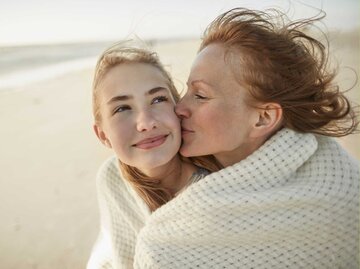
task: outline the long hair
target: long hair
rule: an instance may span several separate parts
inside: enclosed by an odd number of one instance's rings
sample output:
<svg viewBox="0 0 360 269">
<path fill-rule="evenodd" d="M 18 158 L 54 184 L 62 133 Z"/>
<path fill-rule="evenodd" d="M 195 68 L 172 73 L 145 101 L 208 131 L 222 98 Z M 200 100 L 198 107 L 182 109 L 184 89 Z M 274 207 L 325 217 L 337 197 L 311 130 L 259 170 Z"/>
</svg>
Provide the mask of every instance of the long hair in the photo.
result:
<svg viewBox="0 0 360 269">
<path fill-rule="evenodd" d="M 133 47 L 124 47 L 124 43 L 116 43 L 102 53 L 97 62 L 93 83 L 93 92 L 92 96 L 93 104 L 93 113 L 96 124 L 100 124 L 102 119 L 101 119 L 99 95 L 101 91 L 101 82 L 106 74 L 114 67 L 122 64 L 137 63 L 143 63 L 148 64 L 158 69 L 163 75 L 167 85 L 175 101 L 178 102 L 179 98 L 179 94 L 175 87 L 171 77 L 160 62 L 160 61 L 156 53 L 145 49 Z M 124 179 L 129 181 L 141 198 L 142 198 L 152 211 L 164 204 L 172 198 L 172 196 L 168 190 L 162 187 L 161 187 L 159 179 L 148 177 L 137 168 L 126 164 L 119 160 L 119 167 L 124 178 Z M 194 158 L 191 161 L 197 166 L 205 168 L 212 172 L 219 170 L 220 167 L 213 157 L 209 156 Z"/>
<path fill-rule="evenodd" d="M 315 23 L 325 17 L 325 13 L 321 13 L 313 18 L 291 22 L 283 12 L 271 9 L 264 12 L 240 8 L 236 8 L 222 14 L 211 23 L 206 30 L 200 47 L 200 51 L 209 45 L 215 43 L 224 46 L 226 53 L 225 59 L 231 67 L 236 78 L 249 91 L 251 103 L 262 102 L 274 102 L 280 104 L 283 110 L 283 126 L 299 132 L 308 132 L 331 136 L 344 136 L 353 132 L 357 129 L 358 123 L 357 114 L 352 107 L 349 101 L 334 82 L 337 70 L 329 70 L 328 51 L 325 45 L 308 34 Z"/>
</svg>

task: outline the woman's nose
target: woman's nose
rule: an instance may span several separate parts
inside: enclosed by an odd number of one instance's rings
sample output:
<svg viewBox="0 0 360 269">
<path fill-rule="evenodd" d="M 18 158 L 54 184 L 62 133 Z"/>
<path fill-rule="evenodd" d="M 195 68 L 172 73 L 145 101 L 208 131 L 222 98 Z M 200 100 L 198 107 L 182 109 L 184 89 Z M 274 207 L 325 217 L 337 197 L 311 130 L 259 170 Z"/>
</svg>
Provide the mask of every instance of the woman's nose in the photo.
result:
<svg viewBox="0 0 360 269">
<path fill-rule="evenodd" d="M 185 97 L 184 97 L 176 104 L 175 108 L 175 112 L 180 119 L 187 118 L 189 118 L 191 115 L 190 110 L 187 105 L 186 102 Z"/>
<path fill-rule="evenodd" d="M 138 113 L 136 125 L 137 131 L 142 132 L 151 130 L 157 128 L 157 124 L 158 124 L 155 118 L 152 114 L 151 111 L 142 111 Z"/>
</svg>

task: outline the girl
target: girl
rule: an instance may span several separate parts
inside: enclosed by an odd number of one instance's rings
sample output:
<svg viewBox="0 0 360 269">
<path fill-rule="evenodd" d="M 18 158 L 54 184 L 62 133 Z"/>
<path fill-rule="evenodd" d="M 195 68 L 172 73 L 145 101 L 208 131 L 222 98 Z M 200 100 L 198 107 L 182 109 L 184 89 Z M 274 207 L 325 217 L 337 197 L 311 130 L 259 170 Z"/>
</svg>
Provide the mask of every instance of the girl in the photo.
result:
<svg viewBox="0 0 360 269">
<path fill-rule="evenodd" d="M 96 67 L 93 88 L 93 110 L 95 121 L 94 130 L 99 140 L 107 147 L 113 150 L 116 156 L 105 162 L 99 172 L 97 179 L 97 185 L 101 218 L 101 228 L 100 235 L 88 264 L 88 268 L 132 268 L 134 251 L 137 235 L 146 220 L 152 212 L 175 196 L 188 185 L 212 171 L 218 170 L 216 164 L 212 164 L 209 158 L 200 158 L 192 160 L 197 164 L 208 169 L 199 168 L 189 161 L 180 157 L 178 153 L 181 142 L 181 130 L 179 120 L 174 111 L 174 107 L 179 97 L 171 78 L 160 63 L 156 54 L 143 49 L 131 48 L 124 48 L 119 43 L 104 52 L 99 59 Z"/>
</svg>

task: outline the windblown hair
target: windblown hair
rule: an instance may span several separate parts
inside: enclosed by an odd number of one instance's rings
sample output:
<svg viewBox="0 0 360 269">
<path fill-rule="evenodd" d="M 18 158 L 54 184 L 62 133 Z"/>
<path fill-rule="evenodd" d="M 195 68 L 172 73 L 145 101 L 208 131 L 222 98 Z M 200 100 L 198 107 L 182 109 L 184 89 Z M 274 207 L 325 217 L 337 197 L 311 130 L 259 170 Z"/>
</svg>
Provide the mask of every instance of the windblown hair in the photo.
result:
<svg viewBox="0 0 360 269">
<path fill-rule="evenodd" d="M 167 85 L 168 86 L 175 101 L 178 102 L 180 97 L 178 92 L 175 86 L 169 73 L 165 70 L 158 57 L 156 53 L 145 49 L 133 47 L 125 47 L 122 41 L 118 43 L 116 43 L 104 51 L 99 58 L 96 65 L 94 78 L 93 83 L 93 112 L 95 119 L 96 123 L 100 123 L 101 119 L 100 110 L 100 101 L 98 95 L 99 95 L 98 91 L 101 90 L 100 84 L 105 76 L 112 68 L 121 64 L 125 64 L 138 63 L 148 64 L 158 69 L 163 75 Z"/>
<path fill-rule="evenodd" d="M 175 101 L 178 102 L 179 98 L 179 94 L 175 87 L 171 77 L 160 62 L 160 61 L 156 53 L 148 50 L 132 47 L 124 47 L 123 43 L 117 43 L 106 50 L 105 50 L 98 60 L 95 71 L 93 83 L 93 94 L 92 98 L 93 102 L 93 113 L 96 124 L 101 124 L 100 102 L 99 97 L 101 90 L 101 82 L 109 71 L 116 66 L 123 64 L 140 63 L 148 64 L 158 69 L 162 74 L 168 86 Z M 137 168 L 126 164 L 119 160 L 119 167 L 125 180 L 129 181 L 139 195 L 146 203 L 152 211 L 169 201 L 172 197 L 169 191 L 160 185 L 161 181 L 159 179 L 148 177 Z M 203 156 L 205 157 L 192 158 L 191 162 L 198 166 L 213 172 L 219 170 L 220 166 L 212 156 Z M 182 159 L 182 161 L 190 161 L 187 159 Z"/>
<path fill-rule="evenodd" d="M 250 97 L 250 103 L 263 102 L 272 102 L 280 104 L 283 110 L 283 126 L 299 132 L 307 132 L 330 136 L 341 137 L 356 131 L 358 124 L 357 114 L 352 107 L 349 101 L 332 79 L 336 76 L 337 70 L 329 70 L 328 51 L 325 45 L 308 34 L 309 30 L 313 27 L 315 22 L 319 21 L 325 17 L 325 13 L 321 13 L 313 18 L 291 22 L 285 14 L 275 9 L 269 9 L 264 12 L 239 8 L 235 8 L 219 16 L 206 28 L 200 48 L 200 51 L 210 44 L 220 44 L 226 49 L 225 60 L 231 67 L 238 82 L 248 90 Z"/>
</svg>

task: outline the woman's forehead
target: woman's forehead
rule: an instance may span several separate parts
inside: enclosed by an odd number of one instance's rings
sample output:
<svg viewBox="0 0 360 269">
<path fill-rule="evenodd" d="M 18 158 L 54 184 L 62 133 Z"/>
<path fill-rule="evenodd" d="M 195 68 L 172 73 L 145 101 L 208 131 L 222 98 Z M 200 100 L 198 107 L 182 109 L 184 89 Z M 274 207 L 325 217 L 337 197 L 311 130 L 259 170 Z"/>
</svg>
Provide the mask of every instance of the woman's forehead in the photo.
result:
<svg viewBox="0 0 360 269">
<path fill-rule="evenodd" d="M 220 44 L 210 44 L 201 51 L 198 55 L 193 64 L 189 77 L 188 84 L 200 81 L 206 84 L 219 89 L 223 88 L 231 91 L 234 87 L 239 86 L 238 75 L 240 74 L 235 74 L 234 70 L 241 72 L 242 66 L 241 62 L 237 60 L 231 58 L 239 58 L 235 53 L 228 50 Z"/>
</svg>

